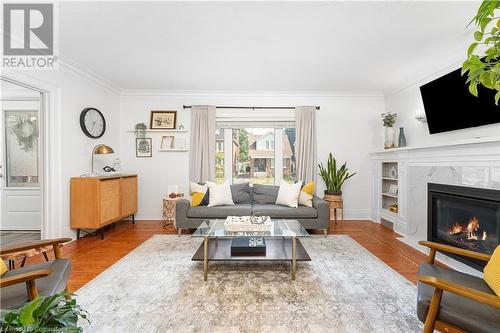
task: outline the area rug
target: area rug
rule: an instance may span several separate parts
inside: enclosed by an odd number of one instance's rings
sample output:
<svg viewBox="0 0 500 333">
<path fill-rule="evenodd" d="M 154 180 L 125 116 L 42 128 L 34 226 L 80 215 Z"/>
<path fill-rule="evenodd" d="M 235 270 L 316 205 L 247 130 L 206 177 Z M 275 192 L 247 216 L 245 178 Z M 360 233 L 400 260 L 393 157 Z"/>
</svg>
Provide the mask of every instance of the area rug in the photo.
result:
<svg viewBox="0 0 500 333">
<path fill-rule="evenodd" d="M 302 238 L 303 243 L 312 258 L 311 262 L 298 263 L 296 282 L 291 280 L 290 263 L 210 263 L 207 282 L 203 282 L 203 263 L 191 262 L 191 257 L 202 240 L 187 236 L 155 235 L 89 283 L 77 291 L 77 300 L 90 314 L 91 324 L 84 327 L 86 332 L 326 332 L 420 332 L 422 327 L 416 316 L 416 287 L 362 247 L 349 237 L 344 235 Z"/>
</svg>

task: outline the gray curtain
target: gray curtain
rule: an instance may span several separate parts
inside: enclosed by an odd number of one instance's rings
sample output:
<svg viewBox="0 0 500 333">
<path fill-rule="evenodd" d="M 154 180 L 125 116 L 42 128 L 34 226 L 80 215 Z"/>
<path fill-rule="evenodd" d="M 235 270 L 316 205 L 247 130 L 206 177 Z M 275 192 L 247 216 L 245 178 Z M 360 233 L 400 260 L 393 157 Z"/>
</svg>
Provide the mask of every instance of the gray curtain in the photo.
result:
<svg viewBox="0 0 500 333">
<path fill-rule="evenodd" d="M 302 180 L 304 184 L 311 181 L 316 181 L 317 171 L 316 124 L 316 106 L 297 106 L 295 109 L 296 144 L 296 160 L 297 180 Z"/>
<path fill-rule="evenodd" d="M 214 181 L 215 175 L 215 142 L 216 120 L 216 106 L 193 106 L 191 108 L 191 119 L 190 152 L 190 164 L 189 169 L 190 181 L 199 182 Z"/>
</svg>

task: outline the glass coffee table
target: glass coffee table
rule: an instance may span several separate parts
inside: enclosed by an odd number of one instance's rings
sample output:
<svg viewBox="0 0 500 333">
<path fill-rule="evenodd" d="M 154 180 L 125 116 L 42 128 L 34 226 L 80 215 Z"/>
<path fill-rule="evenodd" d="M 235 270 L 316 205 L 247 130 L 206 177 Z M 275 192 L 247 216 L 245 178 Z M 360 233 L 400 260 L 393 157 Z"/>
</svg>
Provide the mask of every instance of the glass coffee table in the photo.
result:
<svg viewBox="0 0 500 333">
<path fill-rule="evenodd" d="M 192 237 L 204 237 L 203 241 L 193 256 L 192 261 L 204 261 L 204 280 L 207 280 L 209 261 L 291 261 L 291 266 L 292 280 L 295 280 L 296 272 L 296 261 L 311 261 L 311 259 L 298 237 L 308 237 L 308 233 L 297 220 L 272 220 L 271 225 L 268 230 L 262 231 L 244 231 L 246 230 L 231 231 L 227 230 L 224 219 L 205 220 L 196 231 L 192 234 Z M 231 256 L 231 244 L 233 239 L 238 237 L 264 237 L 266 245 L 266 255 L 255 255 Z"/>
</svg>

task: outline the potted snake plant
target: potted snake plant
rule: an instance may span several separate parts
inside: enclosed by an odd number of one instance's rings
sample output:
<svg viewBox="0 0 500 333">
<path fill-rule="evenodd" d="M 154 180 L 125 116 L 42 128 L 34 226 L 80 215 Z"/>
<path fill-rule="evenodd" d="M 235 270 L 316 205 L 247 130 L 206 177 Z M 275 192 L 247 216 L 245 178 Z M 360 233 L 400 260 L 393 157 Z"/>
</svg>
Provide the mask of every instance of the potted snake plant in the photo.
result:
<svg viewBox="0 0 500 333">
<path fill-rule="evenodd" d="M 330 152 L 326 167 L 321 163 L 318 164 L 320 172 L 319 174 L 322 178 L 326 186 L 326 190 L 324 191 L 325 197 L 328 197 L 329 199 L 333 199 L 337 198 L 337 200 L 331 200 L 334 201 L 341 200 L 342 188 L 346 180 L 350 178 L 356 174 L 356 173 L 349 174 L 347 166 L 347 161 L 338 169 L 336 160 Z"/>
</svg>

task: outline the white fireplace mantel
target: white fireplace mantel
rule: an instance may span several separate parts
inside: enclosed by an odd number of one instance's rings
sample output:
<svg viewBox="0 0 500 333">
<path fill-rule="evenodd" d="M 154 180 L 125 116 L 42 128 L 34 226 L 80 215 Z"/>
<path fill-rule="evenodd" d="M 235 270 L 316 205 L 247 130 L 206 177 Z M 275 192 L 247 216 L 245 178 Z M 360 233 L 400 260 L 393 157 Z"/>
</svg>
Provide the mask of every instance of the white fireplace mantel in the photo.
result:
<svg viewBox="0 0 500 333">
<path fill-rule="evenodd" d="M 427 183 L 431 182 L 462 186 L 468 186 L 500 189 L 500 137 L 492 138 L 479 138 L 432 146 L 405 147 L 372 152 L 368 155 L 371 162 L 371 217 L 373 221 L 380 223 L 383 219 L 393 223 L 394 230 L 403 236 L 401 241 L 421 251 L 425 250 L 416 243 L 420 240 L 426 240 L 427 232 Z M 397 162 L 397 175 L 398 193 L 397 197 L 398 213 L 392 213 L 382 208 L 382 166 L 383 162 Z M 472 269 L 454 260 L 444 256 L 439 256 L 442 261 L 454 268 L 471 273 Z"/>
</svg>

